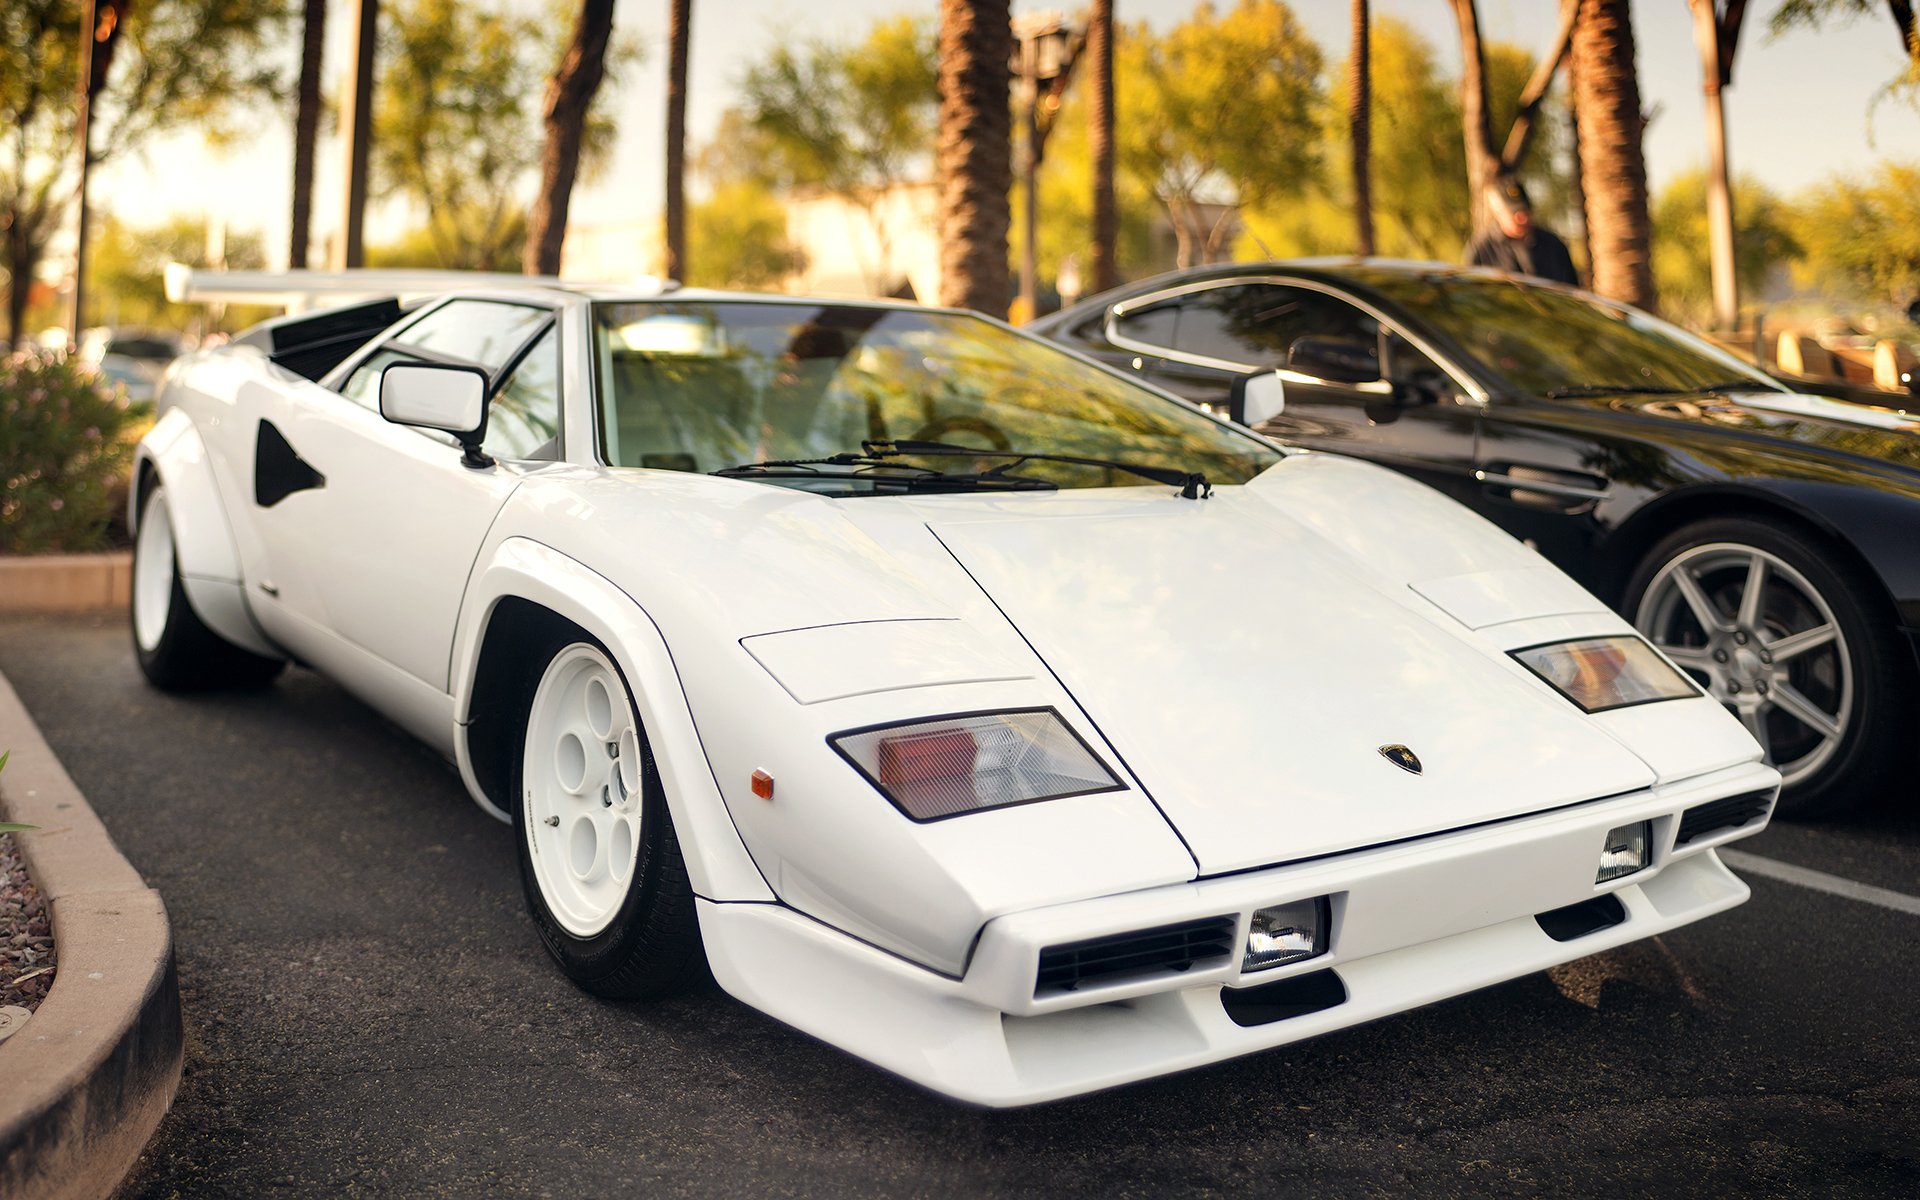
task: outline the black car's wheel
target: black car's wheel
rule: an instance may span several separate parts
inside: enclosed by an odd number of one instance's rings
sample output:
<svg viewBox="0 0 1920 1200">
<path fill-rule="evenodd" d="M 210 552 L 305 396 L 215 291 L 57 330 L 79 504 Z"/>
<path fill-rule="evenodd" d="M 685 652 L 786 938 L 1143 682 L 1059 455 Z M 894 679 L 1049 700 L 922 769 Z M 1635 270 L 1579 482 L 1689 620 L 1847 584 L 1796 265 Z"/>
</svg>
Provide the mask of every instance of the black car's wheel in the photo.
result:
<svg viewBox="0 0 1920 1200">
<path fill-rule="evenodd" d="M 135 543 L 132 575 L 131 622 L 137 661 L 144 675 L 154 686 L 170 691 L 260 687 L 274 679 L 286 665 L 282 660 L 264 657 L 229 643 L 206 626 L 192 608 L 179 576 L 170 514 L 164 488 L 156 485 L 145 496 Z"/>
<path fill-rule="evenodd" d="M 1759 518 L 1721 518 L 1688 525 L 1667 536 L 1647 554 L 1628 585 L 1624 609 L 1642 632 L 1740 718 L 1784 776 L 1780 811 L 1797 815 L 1835 812 L 1873 798 L 1889 779 L 1904 726 L 1907 656 L 1889 620 L 1880 619 L 1865 581 L 1809 535 L 1785 523 Z"/>
<path fill-rule="evenodd" d="M 571 639 L 540 656 L 527 681 L 524 728 L 512 777 L 520 781 L 515 816 L 520 867 L 529 909 L 543 943 L 567 975 L 586 991 L 618 999 L 669 994 L 700 978 L 705 968 L 693 897 L 659 777 L 621 672 L 598 642 Z"/>
</svg>

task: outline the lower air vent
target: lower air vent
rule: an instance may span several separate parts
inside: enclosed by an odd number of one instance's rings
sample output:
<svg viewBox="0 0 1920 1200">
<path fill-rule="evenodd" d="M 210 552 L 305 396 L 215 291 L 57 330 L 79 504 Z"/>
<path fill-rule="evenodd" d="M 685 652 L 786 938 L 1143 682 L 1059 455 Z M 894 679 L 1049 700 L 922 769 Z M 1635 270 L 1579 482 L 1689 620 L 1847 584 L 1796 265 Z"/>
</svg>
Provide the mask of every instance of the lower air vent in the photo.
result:
<svg viewBox="0 0 1920 1200">
<path fill-rule="evenodd" d="M 1626 920 L 1627 914 L 1624 906 L 1616 895 L 1606 894 L 1572 905 L 1538 914 L 1534 918 L 1544 933 L 1557 941 L 1570 941 L 1619 924 Z"/>
<path fill-rule="evenodd" d="M 1774 795 L 1771 789 L 1721 799 L 1687 809 L 1682 816 L 1676 844 L 1681 846 L 1714 833 L 1747 825 L 1763 817 L 1770 808 Z"/>
<path fill-rule="evenodd" d="M 1181 972 L 1194 968 L 1220 965 L 1230 959 L 1238 922 L 1236 916 L 1226 915 L 1117 934 L 1046 948 L 1040 952 L 1035 995 L 1070 991 L 1090 982 L 1117 982 L 1122 979 Z"/>
<path fill-rule="evenodd" d="M 1238 1026 L 1251 1027 L 1325 1010 L 1345 1002 L 1348 997 L 1344 985 L 1333 969 L 1323 969 L 1267 984 L 1248 988 L 1221 988 L 1221 1000 L 1227 1014 Z"/>
</svg>

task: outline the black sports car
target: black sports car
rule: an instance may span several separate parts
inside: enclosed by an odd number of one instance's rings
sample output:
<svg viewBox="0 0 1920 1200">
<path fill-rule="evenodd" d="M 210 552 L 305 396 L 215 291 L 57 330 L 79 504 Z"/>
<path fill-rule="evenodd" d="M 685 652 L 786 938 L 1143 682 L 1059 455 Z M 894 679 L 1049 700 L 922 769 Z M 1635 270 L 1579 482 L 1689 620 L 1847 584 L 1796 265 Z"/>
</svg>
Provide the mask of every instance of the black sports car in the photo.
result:
<svg viewBox="0 0 1920 1200">
<path fill-rule="evenodd" d="M 1285 441 L 1365 458 L 1406 472 L 1455 497 L 1535 547 L 1612 604 L 1744 720 L 1785 776 L 1784 812 L 1831 811 L 1879 793 L 1903 762 L 1920 641 L 1920 417 L 1797 393 L 1696 337 L 1635 309 L 1570 288 L 1448 265 L 1346 259 L 1245 264 L 1182 271 L 1116 289 L 1034 323 L 1033 330 Z M 1244 380 L 1276 369 L 1285 391 L 1280 411 L 1242 411 L 1272 388 L 1245 389 Z"/>
</svg>

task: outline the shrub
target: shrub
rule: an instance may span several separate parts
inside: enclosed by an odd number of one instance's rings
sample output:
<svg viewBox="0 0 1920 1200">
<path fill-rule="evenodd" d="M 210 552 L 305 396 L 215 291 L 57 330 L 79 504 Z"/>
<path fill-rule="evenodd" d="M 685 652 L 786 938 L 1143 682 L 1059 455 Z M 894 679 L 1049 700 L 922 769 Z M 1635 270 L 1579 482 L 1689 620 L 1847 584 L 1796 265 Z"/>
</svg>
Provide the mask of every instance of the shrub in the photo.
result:
<svg viewBox="0 0 1920 1200">
<path fill-rule="evenodd" d="M 62 356 L 29 349 L 0 360 L 0 555 L 94 550 L 103 545 L 118 502 L 125 494 L 124 477 L 133 451 L 129 428 L 136 417 L 126 407 L 120 386 L 107 384 L 90 367 Z"/>
</svg>

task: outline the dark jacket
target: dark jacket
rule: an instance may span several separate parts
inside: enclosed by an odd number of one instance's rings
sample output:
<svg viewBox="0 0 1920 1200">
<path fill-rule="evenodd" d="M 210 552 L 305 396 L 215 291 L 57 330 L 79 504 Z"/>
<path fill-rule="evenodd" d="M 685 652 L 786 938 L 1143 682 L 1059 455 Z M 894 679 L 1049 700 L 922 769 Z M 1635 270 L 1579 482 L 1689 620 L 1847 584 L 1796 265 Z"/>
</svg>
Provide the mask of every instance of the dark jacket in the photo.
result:
<svg viewBox="0 0 1920 1200">
<path fill-rule="evenodd" d="M 1536 224 L 1525 239 L 1511 239 L 1496 227 L 1491 227 L 1475 238 L 1468 248 L 1466 260 L 1470 265 L 1493 267 L 1510 272 L 1577 286 L 1581 283 L 1564 242 L 1549 230 Z"/>
</svg>

